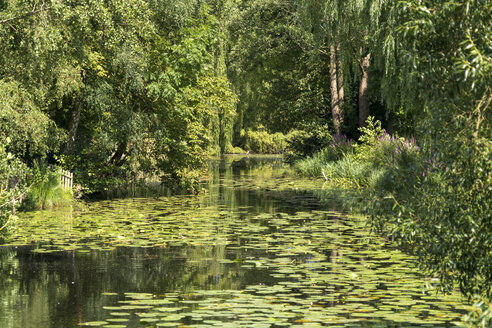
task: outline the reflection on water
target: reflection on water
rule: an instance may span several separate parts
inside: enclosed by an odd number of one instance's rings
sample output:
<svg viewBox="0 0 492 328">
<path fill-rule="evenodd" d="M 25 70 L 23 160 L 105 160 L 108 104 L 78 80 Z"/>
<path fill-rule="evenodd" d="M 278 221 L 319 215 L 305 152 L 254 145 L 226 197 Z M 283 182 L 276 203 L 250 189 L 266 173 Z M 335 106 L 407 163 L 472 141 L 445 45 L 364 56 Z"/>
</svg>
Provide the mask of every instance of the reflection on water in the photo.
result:
<svg viewBox="0 0 492 328">
<path fill-rule="evenodd" d="M 76 327 L 80 325 L 118 327 L 176 327 L 185 325 L 196 327 L 226 326 L 275 327 L 298 326 L 312 327 L 329 325 L 367 327 L 450 326 L 450 322 L 459 317 L 462 306 L 457 295 L 439 296 L 422 288 L 428 280 L 419 274 L 412 259 L 384 241 L 369 235 L 363 219 L 338 213 L 321 204 L 311 191 L 320 190 L 322 182 L 297 180 L 278 158 L 251 157 L 247 158 L 230 157 L 210 164 L 213 180 L 203 186 L 204 192 L 197 196 L 180 196 L 118 200 L 87 203 L 55 211 L 42 211 L 23 215 L 17 223 L 17 228 L 8 245 L 0 247 L 0 327 Z"/>
</svg>

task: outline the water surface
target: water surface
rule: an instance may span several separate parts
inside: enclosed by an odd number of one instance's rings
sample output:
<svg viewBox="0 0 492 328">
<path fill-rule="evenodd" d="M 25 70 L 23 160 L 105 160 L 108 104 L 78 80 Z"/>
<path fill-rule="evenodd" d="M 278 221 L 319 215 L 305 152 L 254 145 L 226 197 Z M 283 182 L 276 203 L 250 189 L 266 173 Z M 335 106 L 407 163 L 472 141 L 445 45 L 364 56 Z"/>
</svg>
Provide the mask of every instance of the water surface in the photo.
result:
<svg viewBox="0 0 492 328">
<path fill-rule="evenodd" d="M 252 157 L 248 158 L 229 157 L 211 164 L 212 180 L 204 185 L 201 195 L 126 199 L 81 203 L 54 211 L 42 211 L 22 214 L 7 244 L 0 247 L 0 327 L 70 327 L 89 326 L 112 327 L 372 327 L 448 327 L 462 315 L 464 305 L 458 295 L 437 295 L 431 288 L 433 280 L 420 275 L 413 258 L 401 252 L 390 242 L 370 235 L 364 218 L 338 212 L 336 206 L 320 202 L 313 191 L 319 194 L 324 182 L 297 179 L 279 158 Z"/>
</svg>

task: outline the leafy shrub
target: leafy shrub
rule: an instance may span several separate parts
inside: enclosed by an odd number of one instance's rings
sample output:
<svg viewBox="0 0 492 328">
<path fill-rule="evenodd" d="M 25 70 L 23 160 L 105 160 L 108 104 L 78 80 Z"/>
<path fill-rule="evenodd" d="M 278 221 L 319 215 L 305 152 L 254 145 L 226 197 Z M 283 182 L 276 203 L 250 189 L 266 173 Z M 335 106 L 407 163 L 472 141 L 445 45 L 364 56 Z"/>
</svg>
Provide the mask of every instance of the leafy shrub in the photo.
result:
<svg viewBox="0 0 492 328">
<path fill-rule="evenodd" d="M 240 134 L 244 150 L 255 153 L 260 154 L 277 154 L 282 153 L 286 149 L 287 145 L 286 137 L 281 133 L 277 133 L 271 134 L 269 133 L 261 127 L 258 131 L 248 130 L 241 130 Z"/>
<path fill-rule="evenodd" d="M 330 141 L 329 146 L 320 151 L 317 156 L 326 162 L 334 161 L 339 160 L 343 158 L 348 155 L 352 154 L 354 149 L 353 146 L 352 141 L 344 135 L 340 135 L 336 134 L 332 136 L 332 140 Z"/>
<path fill-rule="evenodd" d="M 127 185 L 128 181 L 132 181 L 132 172 L 128 164 L 118 165 L 107 163 L 100 158 L 96 157 L 92 154 L 84 154 L 82 155 L 63 155 L 58 158 L 58 162 L 65 168 L 73 170 L 75 180 L 81 184 L 83 194 L 92 194 L 120 188 Z M 99 157 L 106 155 L 101 151 Z"/>
<path fill-rule="evenodd" d="M 313 128 L 308 127 L 306 130 L 292 130 L 287 136 L 288 149 L 287 160 L 293 162 L 301 158 L 312 156 L 319 151 L 328 147 L 333 140 L 331 133 L 327 126 L 318 126 Z"/>
<path fill-rule="evenodd" d="M 235 147 L 231 145 L 228 145 L 225 152 L 227 154 L 242 154 L 246 153 L 246 151 L 240 147 Z"/>
<path fill-rule="evenodd" d="M 183 193 L 187 194 L 198 193 L 199 182 L 201 178 L 203 178 L 203 170 L 195 170 L 184 168 L 176 171 L 172 174 L 166 175 L 162 177 L 162 181 L 164 185 L 171 188 L 174 193 Z"/>
<path fill-rule="evenodd" d="M 407 159 L 413 157 L 418 157 L 418 153 L 420 149 L 416 144 L 413 138 L 409 140 L 393 135 L 388 134 L 385 130 L 381 128 L 381 121 L 374 121 L 374 117 L 369 117 L 366 122 L 368 126 L 360 128 L 362 134 L 359 139 L 360 143 L 361 144 L 355 145 L 357 157 L 360 161 L 369 162 L 378 167 L 393 167 L 402 163 L 403 158 Z"/>
</svg>

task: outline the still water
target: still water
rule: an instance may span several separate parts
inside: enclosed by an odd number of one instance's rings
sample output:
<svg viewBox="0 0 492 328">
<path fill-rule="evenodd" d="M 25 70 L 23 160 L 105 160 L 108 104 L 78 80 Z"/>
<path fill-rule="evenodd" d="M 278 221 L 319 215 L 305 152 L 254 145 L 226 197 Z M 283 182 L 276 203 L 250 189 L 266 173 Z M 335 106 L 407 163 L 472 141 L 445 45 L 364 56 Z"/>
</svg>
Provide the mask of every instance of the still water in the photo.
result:
<svg viewBox="0 0 492 328">
<path fill-rule="evenodd" d="M 460 318 L 466 305 L 457 293 L 444 296 L 432 289 L 433 279 L 420 275 L 414 258 L 401 252 L 390 242 L 370 234 L 363 217 L 340 213 L 326 198 L 322 204 L 318 197 L 323 191 L 323 182 L 297 179 L 279 158 L 253 157 L 227 157 L 211 164 L 210 173 L 212 177 L 199 195 L 125 199 L 93 202 L 81 202 L 59 210 L 24 213 L 16 223 L 16 228 L 0 250 L 0 327 L 168 327 L 449 327 Z"/>
</svg>

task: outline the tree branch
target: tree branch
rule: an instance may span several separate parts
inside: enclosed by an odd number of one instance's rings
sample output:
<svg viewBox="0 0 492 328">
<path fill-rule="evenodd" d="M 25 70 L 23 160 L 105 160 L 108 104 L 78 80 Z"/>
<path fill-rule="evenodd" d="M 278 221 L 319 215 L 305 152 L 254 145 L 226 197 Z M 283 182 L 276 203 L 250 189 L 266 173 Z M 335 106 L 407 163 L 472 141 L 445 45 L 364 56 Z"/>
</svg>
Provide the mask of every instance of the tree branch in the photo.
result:
<svg viewBox="0 0 492 328">
<path fill-rule="evenodd" d="M 33 10 L 25 14 L 2 20 L 0 20 L 0 24 L 5 24 L 11 22 L 15 20 L 26 18 L 30 16 L 34 15 L 41 12 L 50 10 L 53 7 L 46 7 L 37 10 Z"/>
</svg>

